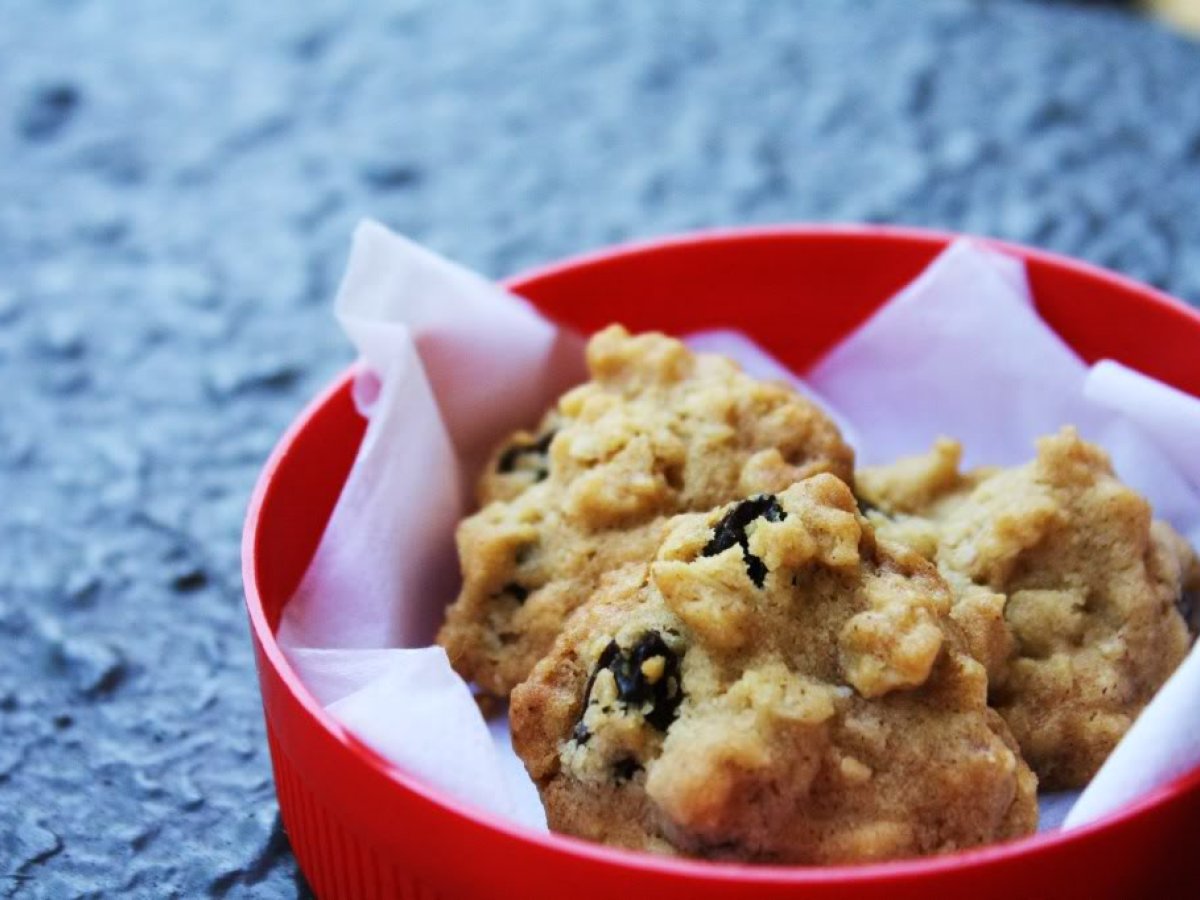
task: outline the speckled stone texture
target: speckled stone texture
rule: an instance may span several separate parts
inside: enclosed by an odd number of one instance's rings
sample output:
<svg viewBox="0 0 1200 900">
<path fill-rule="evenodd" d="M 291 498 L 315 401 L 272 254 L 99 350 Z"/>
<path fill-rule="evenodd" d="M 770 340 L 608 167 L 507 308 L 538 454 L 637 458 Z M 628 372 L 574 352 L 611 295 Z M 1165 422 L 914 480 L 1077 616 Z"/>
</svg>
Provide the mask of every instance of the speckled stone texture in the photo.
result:
<svg viewBox="0 0 1200 900">
<path fill-rule="evenodd" d="M 618 240 L 710 225 L 789 220 L 870 220 L 935 225 L 1027 241 L 1105 264 L 1197 301 L 1200 290 L 1200 46 L 1108 8 L 964 0 L 712 3 L 583 2 L 314 4 L 5 0 L 0 30 L 0 896 L 288 897 L 307 894 L 278 823 L 238 576 L 241 516 L 256 473 L 281 429 L 350 356 L 329 309 L 355 220 L 368 214 L 494 276 Z"/>
</svg>

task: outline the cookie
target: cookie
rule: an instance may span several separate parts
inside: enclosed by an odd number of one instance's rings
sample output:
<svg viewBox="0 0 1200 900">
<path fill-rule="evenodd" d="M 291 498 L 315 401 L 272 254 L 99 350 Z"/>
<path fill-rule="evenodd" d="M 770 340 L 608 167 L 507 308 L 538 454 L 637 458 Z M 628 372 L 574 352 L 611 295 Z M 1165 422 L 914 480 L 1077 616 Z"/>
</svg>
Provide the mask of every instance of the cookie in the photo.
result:
<svg viewBox="0 0 1200 900">
<path fill-rule="evenodd" d="M 599 578 L 612 570 L 650 560 L 660 542 L 667 518 L 680 512 L 705 510 L 755 492 L 777 490 L 818 471 L 850 478 L 854 456 L 831 422 L 819 409 L 787 385 L 755 381 L 719 355 L 693 354 L 680 342 L 656 333 L 632 336 L 618 326 L 594 335 L 586 351 L 591 380 L 565 394 L 534 433 L 518 432 L 492 455 L 477 487 L 481 511 L 463 521 L 456 535 L 464 584 L 438 637 L 458 672 L 487 692 L 504 697 L 550 648 L 566 616 L 593 592 Z"/>
<path fill-rule="evenodd" d="M 1036 782 L 1002 719 L 988 707 L 986 671 L 969 654 L 948 615 L 953 593 L 931 564 L 905 546 L 879 542 L 846 483 L 822 473 L 774 494 L 757 495 L 705 514 L 686 514 L 673 519 L 655 560 L 616 571 L 600 581 L 595 598 L 573 615 L 550 653 L 511 695 L 510 712 L 514 745 L 541 793 L 550 826 L 557 831 L 632 849 L 740 861 L 803 864 L 855 862 L 943 852 L 1032 833 L 1037 823 Z"/>
<path fill-rule="evenodd" d="M 1106 455 L 1069 428 L 1038 442 L 1036 459 L 1019 467 L 959 472 L 961 448 L 955 441 L 940 440 L 928 455 L 859 471 L 856 488 L 881 536 L 904 542 L 934 562 L 957 593 L 952 615 L 966 633 L 973 655 L 988 668 L 991 702 L 1011 726 L 1025 756 L 1047 789 L 1074 788 L 1088 782 L 1149 700 L 1187 653 L 1189 637 L 1183 614 L 1189 596 L 1200 584 L 1200 570 L 1191 547 L 1166 523 L 1153 520 L 1148 502 L 1117 479 Z"/>
</svg>

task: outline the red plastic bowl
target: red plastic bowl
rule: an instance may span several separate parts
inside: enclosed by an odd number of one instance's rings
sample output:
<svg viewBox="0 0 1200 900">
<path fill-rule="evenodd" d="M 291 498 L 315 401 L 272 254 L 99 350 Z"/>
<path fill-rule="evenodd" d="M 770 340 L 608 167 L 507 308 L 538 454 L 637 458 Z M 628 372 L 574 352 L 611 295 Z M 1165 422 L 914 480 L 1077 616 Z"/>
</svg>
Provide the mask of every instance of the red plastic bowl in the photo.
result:
<svg viewBox="0 0 1200 900">
<path fill-rule="evenodd" d="M 808 868 L 754 867 L 665 859 L 611 849 L 560 836 L 537 835 L 445 796 L 381 759 L 325 713 L 290 668 L 274 639 L 281 611 L 306 567 L 356 453 L 365 426 L 351 402 L 351 369 L 311 404 L 279 443 L 262 473 L 249 508 L 244 534 L 243 573 L 279 802 L 295 854 L 314 889 L 324 898 L 452 898 L 504 896 L 577 900 L 640 897 L 668 900 L 744 897 L 863 898 L 996 897 L 1026 896 L 1067 897 L 1200 896 L 1200 768 L 1105 819 L 1088 827 L 935 858 L 853 867 Z M 614 320 L 631 327 L 679 333 L 716 326 L 737 326 L 799 373 L 929 263 L 953 235 L 884 227 L 782 227 L 700 234 L 605 251 L 512 279 L 507 285 L 552 318 L 587 333 Z M 1084 264 L 1025 248 L 1000 244 L 1026 261 L 1038 307 L 1048 322 L 1086 359 L 1110 357 L 1200 396 L 1200 314 L 1150 288 Z"/>
</svg>

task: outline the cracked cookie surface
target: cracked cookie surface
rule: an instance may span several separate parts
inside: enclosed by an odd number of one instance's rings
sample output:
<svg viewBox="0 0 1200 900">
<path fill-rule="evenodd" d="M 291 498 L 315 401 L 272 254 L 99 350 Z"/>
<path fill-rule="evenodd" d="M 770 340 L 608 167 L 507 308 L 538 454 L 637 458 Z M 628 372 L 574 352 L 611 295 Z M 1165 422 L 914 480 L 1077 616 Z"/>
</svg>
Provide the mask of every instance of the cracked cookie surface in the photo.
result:
<svg viewBox="0 0 1200 900">
<path fill-rule="evenodd" d="M 1069 429 L 1038 442 L 1036 459 L 1023 466 L 959 473 L 960 446 L 943 439 L 926 455 L 859 471 L 856 488 L 881 536 L 906 543 L 936 563 L 957 594 L 952 615 L 967 635 L 972 652 L 988 669 L 992 704 L 1008 722 L 1045 788 L 1068 788 L 1086 785 L 1145 705 L 1187 653 L 1189 637 L 1183 613 L 1200 583 L 1200 567 L 1189 545 L 1168 524 L 1154 520 L 1147 501 L 1116 479 L 1107 455 Z"/>
<path fill-rule="evenodd" d="M 849 479 L 854 456 L 827 415 L 787 385 L 754 380 L 723 356 L 691 353 L 681 342 L 658 334 L 631 335 L 615 325 L 593 336 L 586 351 L 591 380 L 565 394 L 534 433 L 518 432 L 496 450 L 477 486 L 481 511 L 463 521 L 456 533 L 464 584 L 438 637 L 458 672 L 490 694 L 505 696 L 550 648 L 567 615 L 589 596 L 605 573 L 650 560 L 659 545 L 667 518 L 681 512 L 706 510 L 754 492 L 779 490 L 799 479 L 824 471 Z"/>
<path fill-rule="evenodd" d="M 942 852 L 1028 834 L 1036 828 L 1036 783 L 1001 717 L 987 707 L 985 669 L 968 654 L 948 614 L 953 594 L 932 565 L 907 547 L 878 542 L 845 483 L 830 475 L 816 475 L 775 494 L 756 495 L 713 511 L 675 517 L 653 562 L 613 572 L 600 583 L 595 598 L 572 616 L 554 648 L 510 698 L 514 745 L 541 792 L 550 825 L 558 831 L 630 848 L 711 858 L 806 864 L 864 861 Z"/>
</svg>

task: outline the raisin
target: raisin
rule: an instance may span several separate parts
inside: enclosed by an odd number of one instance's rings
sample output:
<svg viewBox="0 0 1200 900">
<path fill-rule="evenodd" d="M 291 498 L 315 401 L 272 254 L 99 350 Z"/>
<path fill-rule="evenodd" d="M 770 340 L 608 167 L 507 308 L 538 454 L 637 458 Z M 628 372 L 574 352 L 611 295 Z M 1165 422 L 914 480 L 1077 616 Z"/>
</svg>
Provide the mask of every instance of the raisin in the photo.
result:
<svg viewBox="0 0 1200 900">
<path fill-rule="evenodd" d="M 878 505 L 856 493 L 854 496 L 860 513 L 865 516 L 872 512 L 874 512 L 888 519 L 892 518 L 891 514 Z"/>
<path fill-rule="evenodd" d="M 581 718 L 573 728 L 571 738 L 580 746 L 585 745 L 590 739 L 591 733 Z"/>
<path fill-rule="evenodd" d="M 497 463 L 497 471 L 503 475 L 515 471 L 518 463 L 523 456 L 545 456 L 556 433 L 554 430 L 550 430 L 531 443 L 517 443 L 506 448 L 500 456 Z M 548 469 L 544 466 L 539 466 L 535 472 L 535 480 L 542 481 L 548 474 Z"/>
<path fill-rule="evenodd" d="M 666 731 L 675 718 L 683 696 L 682 692 L 679 657 L 665 642 L 658 632 L 650 631 L 643 634 L 629 650 L 622 650 L 615 641 L 610 641 L 603 650 L 585 687 L 584 696 L 584 710 L 591 702 L 591 695 L 597 675 L 604 670 L 610 671 L 616 683 L 618 698 L 629 707 L 641 711 L 646 722 L 659 731 Z M 581 716 L 572 733 L 572 738 L 582 745 L 591 737 L 590 732 L 584 724 Z M 653 679 L 643 671 L 643 664 L 659 656 L 663 661 L 662 669 Z"/>
<path fill-rule="evenodd" d="M 756 587 L 762 588 L 765 582 L 765 578 L 768 572 L 767 568 L 760 558 L 746 552 L 745 554 L 745 563 L 748 576 Z"/>
<path fill-rule="evenodd" d="M 513 582 L 508 582 L 501 590 L 501 594 L 507 594 L 515 598 L 518 603 L 523 603 L 527 598 L 529 594 L 528 589 L 517 583 Z"/>
<path fill-rule="evenodd" d="M 512 597 L 519 604 L 523 604 L 529 595 L 530 590 L 518 583 L 514 582 L 510 582 L 499 588 L 501 589 L 490 596 L 494 599 L 506 596 Z"/>
<path fill-rule="evenodd" d="M 590 704 L 590 699 L 595 680 L 599 672 L 609 667 L 612 661 L 620 652 L 618 645 L 615 641 L 610 641 L 601 653 L 584 689 L 584 713 Z M 587 743 L 591 736 L 591 732 L 583 722 L 583 712 L 573 730 L 572 738 L 581 746 Z"/>
<path fill-rule="evenodd" d="M 624 757 L 613 764 L 613 772 L 615 777 L 618 782 L 630 781 L 638 771 L 642 771 L 643 767 L 637 760 L 631 757 Z"/>
<path fill-rule="evenodd" d="M 767 571 L 765 564 L 760 559 L 749 552 L 746 529 L 750 523 L 759 518 L 772 522 L 781 522 L 787 517 L 774 495 L 760 494 L 743 501 L 735 506 L 718 521 L 713 530 L 713 537 L 702 550 L 702 555 L 706 557 L 716 555 L 738 544 L 742 549 L 748 576 L 756 587 L 763 588 Z"/>
<path fill-rule="evenodd" d="M 594 681 L 595 676 L 601 669 L 609 667 L 612 662 L 621 652 L 619 646 L 614 639 L 605 646 L 597 661 L 596 670 L 593 674 L 592 681 Z M 590 690 L 591 682 L 589 682 L 589 692 Z"/>
</svg>

